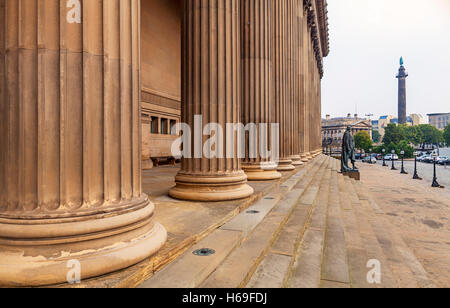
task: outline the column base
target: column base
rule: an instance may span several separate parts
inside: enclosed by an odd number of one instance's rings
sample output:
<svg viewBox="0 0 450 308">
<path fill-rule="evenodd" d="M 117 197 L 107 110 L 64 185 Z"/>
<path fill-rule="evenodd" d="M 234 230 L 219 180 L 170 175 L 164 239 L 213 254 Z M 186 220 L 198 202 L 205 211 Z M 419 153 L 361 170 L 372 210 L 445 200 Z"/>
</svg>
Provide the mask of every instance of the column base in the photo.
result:
<svg viewBox="0 0 450 308">
<path fill-rule="evenodd" d="M 293 163 L 292 160 L 288 159 L 280 159 L 277 170 L 281 172 L 286 172 L 295 170 L 295 166 L 291 163 Z"/>
<path fill-rule="evenodd" d="M 226 201 L 242 199 L 249 197 L 254 193 L 254 189 L 247 184 L 247 175 L 243 171 L 233 174 L 229 174 L 210 176 L 179 173 L 176 178 L 176 186 L 169 191 L 169 195 L 173 198 L 177 199 L 190 201 L 209 202 Z"/>
<path fill-rule="evenodd" d="M 277 171 L 277 165 L 272 162 L 262 162 L 260 163 L 243 163 L 242 166 L 243 171 L 245 172 L 249 181 L 267 181 L 280 179 L 283 175 Z"/>
<path fill-rule="evenodd" d="M 303 161 L 302 160 L 300 155 L 294 155 L 289 157 L 292 161 L 292 165 L 296 167 L 304 165 Z"/>
<path fill-rule="evenodd" d="M 305 163 L 307 163 L 309 161 L 307 157 L 306 153 L 301 153 L 303 154 L 300 154 L 302 162 Z"/>
<path fill-rule="evenodd" d="M 77 212 L 77 217 L 59 217 L 51 218 L 52 214 L 38 219 L 25 218 L 21 219 L 12 219 L 1 215 L 0 223 L 0 286 L 13 287 L 32 287 L 53 285 L 70 282 L 68 280 L 77 277 L 71 275 L 79 263 L 81 280 L 95 277 L 114 272 L 134 265 L 149 257 L 156 252 L 165 244 L 167 237 L 166 231 L 160 224 L 153 221 L 154 207 L 146 196 L 136 201 L 124 204 L 109 211 L 107 207 L 99 209 L 97 213 L 87 215 Z"/>
</svg>

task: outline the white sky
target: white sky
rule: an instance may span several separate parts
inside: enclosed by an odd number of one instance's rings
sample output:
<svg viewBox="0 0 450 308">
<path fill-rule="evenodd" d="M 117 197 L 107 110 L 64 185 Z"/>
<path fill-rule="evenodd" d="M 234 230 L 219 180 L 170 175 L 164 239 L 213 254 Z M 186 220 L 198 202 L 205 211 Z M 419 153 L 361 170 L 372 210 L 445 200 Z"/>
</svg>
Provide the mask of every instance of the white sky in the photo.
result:
<svg viewBox="0 0 450 308">
<path fill-rule="evenodd" d="M 377 119 L 381 115 L 391 114 L 397 116 L 397 99 L 398 94 L 396 74 L 399 67 L 399 57 L 404 56 L 405 66 L 410 75 L 407 81 L 407 114 L 417 113 L 425 115 L 429 113 L 450 112 L 450 0 L 328 0 L 331 51 L 329 57 L 325 59 L 325 74 L 322 87 L 323 115 L 345 116 L 349 113 L 354 114 L 357 107 L 358 115 L 374 114 Z"/>
</svg>

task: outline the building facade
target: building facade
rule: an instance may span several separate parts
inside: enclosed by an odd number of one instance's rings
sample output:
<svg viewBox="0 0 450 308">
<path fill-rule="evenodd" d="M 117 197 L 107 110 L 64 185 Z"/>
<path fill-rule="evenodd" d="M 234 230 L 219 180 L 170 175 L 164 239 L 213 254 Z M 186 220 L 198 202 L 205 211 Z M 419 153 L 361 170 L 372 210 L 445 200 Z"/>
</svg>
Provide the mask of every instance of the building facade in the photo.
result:
<svg viewBox="0 0 450 308">
<path fill-rule="evenodd" d="M 353 136 L 360 132 L 364 131 L 368 132 L 371 138 L 373 132 L 372 121 L 368 119 L 359 118 L 358 115 L 351 116 L 351 114 L 348 114 L 347 117 L 343 117 L 333 118 L 327 116 L 327 118 L 322 120 L 322 142 L 323 148 L 335 154 L 341 153 L 342 149 L 342 142 L 344 134 L 349 126 L 351 127 L 351 131 Z"/>
<path fill-rule="evenodd" d="M 429 124 L 435 127 L 440 130 L 444 130 L 446 126 L 450 125 L 450 113 L 438 113 L 434 114 L 428 114 L 429 120 Z"/>
<path fill-rule="evenodd" d="M 278 123 L 280 128 L 280 159 L 278 163 L 250 157 L 242 161 L 236 156 L 229 158 L 183 158 L 180 171 L 170 195 L 178 199 L 201 201 L 231 200 L 250 196 L 254 190 L 246 183 L 250 179 L 277 179 L 282 171 L 291 170 L 321 153 L 321 79 L 323 75 L 323 57 L 328 55 L 327 13 L 325 0 L 55 0 L 0 0 L 0 174 L 0 285 L 17 286 L 40 286 L 66 282 L 68 260 L 76 259 L 83 269 L 83 279 L 106 274 L 131 266 L 152 255 L 164 245 L 167 235 L 164 227 L 154 220 L 154 206 L 143 192 L 141 180 L 142 160 L 169 156 L 168 147 L 177 137 L 170 129 L 180 121 L 194 128 L 196 116 L 203 116 L 202 128 L 211 123 Z M 228 136 L 219 142 L 225 147 Z"/>
</svg>

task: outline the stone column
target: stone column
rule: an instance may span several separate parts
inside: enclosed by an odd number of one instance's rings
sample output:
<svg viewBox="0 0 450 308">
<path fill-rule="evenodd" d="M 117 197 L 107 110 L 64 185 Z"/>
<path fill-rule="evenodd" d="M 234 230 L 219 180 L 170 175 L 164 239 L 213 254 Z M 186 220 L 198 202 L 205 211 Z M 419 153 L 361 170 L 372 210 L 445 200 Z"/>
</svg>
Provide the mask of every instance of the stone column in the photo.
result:
<svg viewBox="0 0 450 308">
<path fill-rule="evenodd" d="M 191 0 L 182 2 L 183 7 L 182 36 L 182 118 L 183 122 L 189 125 L 192 131 L 193 139 L 200 139 L 201 144 L 192 143 L 192 158 L 183 157 L 181 170 L 176 178 L 176 186 L 169 192 L 171 196 L 178 199 L 198 201 L 220 201 L 244 198 L 253 194 L 253 190 L 247 183 L 247 177 L 242 169 L 237 149 L 233 152 L 226 146 L 237 145 L 237 139 L 226 134 L 227 123 L 233 124 L 241 122 L 241 108 L 240 104 L 241 86 L 240 80 L 241 69 L 239 0 L 219 0 L 215 1 Z M 218 123 L 223 133 L 221 138 L 219 128 L 213 124 Z M 210 152 L 205 153 L 204 148 L 212 148 Z M 203 121 L 195 121 L 200 115 Z M 235 138 L 238 133 L 232 133 Z"/>
<path fill-rule="evenodd" d="M 288 10 L 287 15 L 288 37 L 288 58 L 289 86 L 288 90 L 290 94 L 289 109 L 289 132 L 290 142 L 289 157 L 292 161 L 294 166 L 304 165 L 299 154 L 299 129 L 298 125 L 299 119 L 298 110 L 299 110 L 298 77 L 298 28 L 297 24 L 298 20 L 297 18 L 298 0 L 287 0 Z"/>
<path fill-rule="evenodd" d="M 246 158 L 243 163 L 242 168 L 246 173 L 249 180 L 272 180 L 281 178 L 281 174 L 277 170 L 277 164 L 265 153 L 261 153 L 261 145 L 269 151 L 272 143 L 271 141 L 270 126 L 273 122 L 274 116 L 273 84 L 272 51 L 272 37 L 271 33 L 272 25 L 272 7 L 271 0 L 241 0 L 241 14 L 242 50 L 241 54 L 242 60 L 242 103 L 243 121 L 244 125 L 255 124 L 252 138 L 246 135 Z M 260 140 L 260 132 L 261 124 L 267 124 L 267 140 Z M 250 157 L 250 144 L 254 149 L 257 157 Z M 267 143 L 264 147 L 264 141 Z"/>
<path fill-rule="evenodd" d="M 13 286 L 40 286 L 66 282 L 69 268 L 79 261 L 82 280 L 132 266 L 151 255 L 165 244 L 166 234 L 164 228 L 153 220 L 154 207 L 141 189 L 140 100 L 139 44 L 140 8 L 138 0 L 104 0 L 79 2 L 73 1 L 73 8 L 67 8 L 67 1 L 0 0 L 1 83 L 0 118 L 1 127 L 0 188 L 0 285 Z"/>
<path fill-rule="evenodd" d="M 295 169 L 289 156 L 289 133 L 289 99 L 287 67 L 287 24 L 286 20 L 287 16 L 287 0 L 272 0 L 273 10 L 273 56 L 274 78 L 275 115 L 275 122 L 280 124 L 280 149 L 278 171 L 291 171 Z"/>
<path fill-rule="evenodd" d="M 306 78 L 305 87 L 306 94 L 305 105 L 305 125 L 306 129 L 305 138 L 305 156 L 307 161 L 312 160 L 311 151 L 310 135 L 311 129 L 311 104 L 312 106 L 311 97 L 312 71 L 311 60 L 311 44 L 310 19 L 308 13 L 308 8 L 307 10 L 306 16 L 307 22 L 305 32 L 305 41 L 306 45 L 305 50 L 305 59 L 306 63 L 305 80 Z"/>
</svg>

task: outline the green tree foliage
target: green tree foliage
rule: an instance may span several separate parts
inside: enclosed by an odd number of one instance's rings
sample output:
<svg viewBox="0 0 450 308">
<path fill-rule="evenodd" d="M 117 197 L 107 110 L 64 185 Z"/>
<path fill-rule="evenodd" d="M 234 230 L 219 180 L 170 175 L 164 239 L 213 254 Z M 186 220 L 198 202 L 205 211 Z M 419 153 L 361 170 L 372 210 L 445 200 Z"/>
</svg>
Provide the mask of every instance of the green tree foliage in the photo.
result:
<svg viewBox="0 0 450 308">
<path fill-rule="evenodd" d="M 367 152 L 372 148 L 373 142 L 371 138 L 369 133 L 366 131 L 361 131 L 354 136 L 355 142 L 355 146 L 358 150 L 359 149 L 363 150 Z"/>
<path fill-rule="evenodd" d="M 422 145 L 424 142 L 425 141 L 423 133 L 419 126 L 409 126 L 404 128 L 405 130 L 405 137 L 408 142 L 415 145 Z"/>
<path fill-rule="evenodd" d="M 388 124 L 388 125 L 385 129 L 385 135 L 383 139 L 383 144 L 388 144 L 392 143 L 397 144 L 401 142 L 399 141 L 406 140 L 405 126 L 401 125 L 392 124 Z"/>
<path fill-rule="evenodd" d="M 445 129 L 443 135 L 445 142 L 448 145 L 446 146 L 450 146 L 450 125 L 448 125 Z"/>
<path fill-rule="evenodd" d="M 414 156 L 414 148 L 410 145 L 408 141 L 404 140 L 397 145 L 397 154 L 400 154 L 402 150 L 403 151 L 405 152 L 405 158 L 413 158 Z"/>
<path fill-rule="evenodd" d="M 423 137 L 422 142 L 423 147 L 426 145 L 436 145 L 444 142 L 444 138 L 443 133 L 435 127 L 431 125 L 427 124 L 423 125 L 419 125 L 418 128 L 420 131 Z"/>
<path fill-rule="evenodd" d="M 372 134 L 372 138 L 374 143 L 379 143 L 381 141 L 381 137 L 382 137 L 380 133 L 376 130 L 374 130 Z"/>
</svg>

